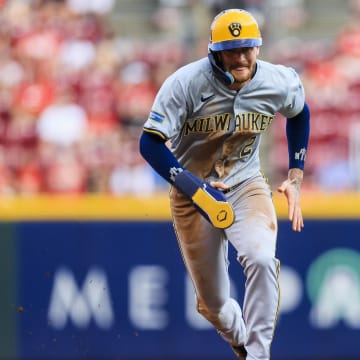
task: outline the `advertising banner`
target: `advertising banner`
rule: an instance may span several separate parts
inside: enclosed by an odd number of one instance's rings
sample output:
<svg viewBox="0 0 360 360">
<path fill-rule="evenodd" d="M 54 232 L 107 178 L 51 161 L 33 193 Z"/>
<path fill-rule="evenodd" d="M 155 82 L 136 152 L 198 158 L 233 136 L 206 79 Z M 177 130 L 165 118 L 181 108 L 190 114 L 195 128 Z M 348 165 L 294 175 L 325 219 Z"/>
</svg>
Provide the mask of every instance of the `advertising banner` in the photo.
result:
<svg viewBox="0 0 360 360">
<path fill-rule="evenodd" d="M 14 352 L 17 359 L 158 359 L 213 359 L 234 359 L 232 351 L 209 324 L 195 312 L 193 286 L 186 274 L 172 226 L 169 221 L 91 221 L 49 221 L 45 222 L 18 222 L 15 228 L 16 257 L 17 261 L 15 300 L 16 348 Z M 281 310 L 272 348 L 272 359 L 360 359 L 360 244 L 359 240 L 360 220 L 308 220 L 302 233 L 292 233 L 289 221 L 279 221 L 278 256 L 281 262 Z M 244 276 L 233 249 L 229 246 L 230 270 L 233 294 L 242 302 Z M 0 351 L 0 359 L 9 359 L 4 354 Z M 1 326 L 1 337 L 5 329 Z M 12 321 L 8 315 L 7 324 Z"/>
</svg>

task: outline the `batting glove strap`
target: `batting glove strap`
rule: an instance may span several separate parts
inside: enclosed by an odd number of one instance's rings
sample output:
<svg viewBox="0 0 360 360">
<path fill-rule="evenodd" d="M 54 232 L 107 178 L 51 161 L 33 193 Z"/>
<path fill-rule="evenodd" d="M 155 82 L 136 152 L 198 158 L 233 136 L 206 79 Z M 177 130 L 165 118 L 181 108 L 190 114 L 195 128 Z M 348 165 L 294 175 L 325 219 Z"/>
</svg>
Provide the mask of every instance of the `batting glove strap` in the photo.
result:
<svg viewBox="0 0 360 360">
<path fill-rule="evenodd" d="M 234 221 L 234 213 L 231 206 L 222 192 L 210 186 L 209 184 L 202 181 L 188 170 L 184 170 L 175 177 L 174 182 L 174 186 L 176 187 L 191 200 L 199 212 L 215 227 L 223 229 L 228 228 Z"/>
</svg>

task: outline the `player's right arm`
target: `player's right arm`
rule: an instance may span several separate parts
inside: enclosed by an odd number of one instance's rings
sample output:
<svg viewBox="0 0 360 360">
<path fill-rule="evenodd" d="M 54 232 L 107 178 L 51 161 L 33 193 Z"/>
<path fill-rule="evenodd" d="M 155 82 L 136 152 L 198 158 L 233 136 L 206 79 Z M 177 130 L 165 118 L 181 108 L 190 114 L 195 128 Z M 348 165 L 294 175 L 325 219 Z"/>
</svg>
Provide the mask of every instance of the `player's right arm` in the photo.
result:
<svg viewBox="0 0 360 360">
<path fill-rule="evenodd" d="M 149 129 L 144 129 L 140 139 L 140 153 L 148 163 L 152 166 L 155 171 L 171 184 L 177 188 L 192 201 L 201 214 L 214 226 L 220 228 L 227 228 L 234 222 L 234 214 L 231 207 L 223 193 L 215 188 L 204 182 L 189 171 L 184 169 L 166 145 L 166 137 L 160 133 Z"/>
</svg>

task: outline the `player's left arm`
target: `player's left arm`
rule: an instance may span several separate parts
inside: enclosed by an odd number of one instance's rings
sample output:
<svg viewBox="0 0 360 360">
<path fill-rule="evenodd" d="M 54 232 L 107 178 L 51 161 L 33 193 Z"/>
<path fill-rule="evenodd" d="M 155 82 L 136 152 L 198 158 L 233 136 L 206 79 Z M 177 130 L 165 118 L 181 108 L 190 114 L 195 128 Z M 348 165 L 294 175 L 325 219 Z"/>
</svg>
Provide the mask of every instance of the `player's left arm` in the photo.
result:
<svg viewBox="0 0 360 360">
<path fill-rule="evenodd" d="M 289 219 L 292 223 L 292 229 L 295 231 L 300 232 L 304 225 L 304 224 L 300 201 L 300 190 L 303 177 L 303 173 L 310 132 L 310 110 L 307 104 L 305 102 L 303 109 L 299 114 L 292 118 L 287 118 L 286 127 L 286 134 L 288 142 L 289 166 L 288 179 L 286 180 L 279 186 L 278 191 L 285 194 L 288 204 L 288 211 Z"/>
<path fill-rule="evenodd" d="M 145 128 L 140 139 L 140 152 L 144 158 L 153 168 L 153 169 L 167 181 L 178 189 L 191 200 L 200 214 L 214 226 L 218 228 L 224 229 L 232 225 L 234 218 L 234 213 L 230 204 L 221 190 L 225 190 L 228 188 L 223 182 L 212 182 L 208 184 L 183 167 L 182 166 L 165 144 L 166 137 L 160 133 Z"/>
</svg>

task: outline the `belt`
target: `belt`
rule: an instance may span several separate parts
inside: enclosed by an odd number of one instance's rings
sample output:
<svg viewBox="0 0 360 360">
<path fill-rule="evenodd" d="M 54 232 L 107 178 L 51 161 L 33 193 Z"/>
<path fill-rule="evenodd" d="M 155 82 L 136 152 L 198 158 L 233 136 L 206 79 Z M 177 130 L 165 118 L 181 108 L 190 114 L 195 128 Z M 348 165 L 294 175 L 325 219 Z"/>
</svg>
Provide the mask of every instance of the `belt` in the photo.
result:
<svg viewBox="0 0 360 360">
<path fill-rule="evenodd" d="M 225 194 L 228 193 L 234 190 L 240 186 L 243 182 L 240 182 L 232 186 L 227 189 L 222 191 L 224 195 Z"/>
</svg>

